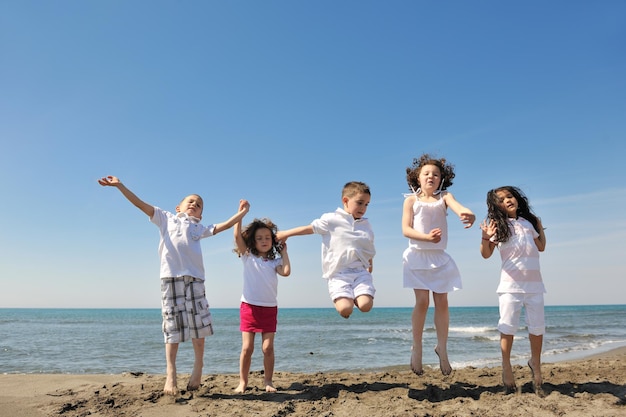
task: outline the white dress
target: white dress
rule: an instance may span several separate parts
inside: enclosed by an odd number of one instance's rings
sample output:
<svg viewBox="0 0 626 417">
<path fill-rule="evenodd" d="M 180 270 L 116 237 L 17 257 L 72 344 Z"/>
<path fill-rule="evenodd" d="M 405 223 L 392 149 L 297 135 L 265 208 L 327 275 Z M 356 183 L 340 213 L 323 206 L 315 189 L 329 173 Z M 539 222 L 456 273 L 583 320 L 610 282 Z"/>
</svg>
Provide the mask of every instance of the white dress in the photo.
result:
<svg viewBox="0 0 626 417">
<path fill-rule="evenodd" d="M 435 228 L 440 228 L 442 232 L 442 239 L 437 243 L 409 239 L 409 247 L 403 252 L 403 288 L 408 288 L 428 290 L 438 293 L 445 293 L 462 289 L 462 283 L 460 273 L 454 261 L 445 250 L 447 246 L 447 208 L 443 199 L 444 191 L 439 195 L 439 199 L 435 202 L 422 202 L 417 198 L 413 205 L 413 228 L 422 233 L 428 233 Z"/>
</svg>

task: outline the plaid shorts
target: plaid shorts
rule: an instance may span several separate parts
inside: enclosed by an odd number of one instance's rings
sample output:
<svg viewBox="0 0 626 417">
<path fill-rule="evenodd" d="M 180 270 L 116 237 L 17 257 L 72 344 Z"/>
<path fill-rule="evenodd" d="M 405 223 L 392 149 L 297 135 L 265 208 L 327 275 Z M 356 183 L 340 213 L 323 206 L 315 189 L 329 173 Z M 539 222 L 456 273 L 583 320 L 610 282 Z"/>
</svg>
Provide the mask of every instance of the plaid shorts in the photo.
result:
<svg viewBox="0 0 626 417">
<path fill-rule="evenodd" d="M 202 338 L 213 335 L 212 319 L 205 293 L 204 281 L 190 276 L 172 278 L 162 278 L 161 283 L 163 330 L 165 343 L 175 343 L 184 342 L 192 338 Z"/>
</svg>

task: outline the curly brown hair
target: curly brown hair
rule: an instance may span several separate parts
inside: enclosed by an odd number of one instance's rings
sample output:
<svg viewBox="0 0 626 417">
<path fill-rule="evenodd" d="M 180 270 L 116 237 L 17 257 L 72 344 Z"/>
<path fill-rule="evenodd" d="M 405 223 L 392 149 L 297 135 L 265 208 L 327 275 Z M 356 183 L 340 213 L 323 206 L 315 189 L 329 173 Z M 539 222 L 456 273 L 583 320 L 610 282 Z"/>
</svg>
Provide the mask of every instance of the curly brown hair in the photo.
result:
<svg viewBox="0 0 626 417">
<path fill-rule="evenodd" d="M 422 168 L 427 165 L 433 165 L 438 167 L 441 173 L 441 190 L 443 191 L 452 186 L 455 175 L 453 165 L 447 162 L 446 158 L 436 158 L 428 154 L 424 154 L 418 158 L 414 158 L 411 166 L 406 168 L 406 178 L 409 189 L 413 192 L 420 188 L 419 179 L 419 175 Z"/>
<path fill-rule="evenodd" d="M 277 240 L 276 235 L 278 228 L 270 219 L 266 218 L 259 219 L 255 218 L 251 223 L 244 227 L 241 233 L 247 249 L 251 253 L 256 256 L 259 256 L 255 243 L 255 236 L 257 231 L 261 229 L 268 229 L 271 233 L 273 244 L 272 249 L 267 254 L 267 259 L 275 259 L 277 254 L 280 252 L 280 246 Z M 242 256 L 237 247 L 233 250 L 238 256 Z"/>
</svg>

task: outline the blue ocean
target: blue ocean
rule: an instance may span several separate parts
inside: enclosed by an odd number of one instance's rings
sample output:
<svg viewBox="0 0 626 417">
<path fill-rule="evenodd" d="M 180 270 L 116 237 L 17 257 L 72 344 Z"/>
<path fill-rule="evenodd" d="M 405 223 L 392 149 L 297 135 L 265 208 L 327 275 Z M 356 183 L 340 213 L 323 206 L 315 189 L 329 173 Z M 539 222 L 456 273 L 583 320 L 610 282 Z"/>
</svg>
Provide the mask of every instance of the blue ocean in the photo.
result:
<svg viewBox="0 0 626 417">
<path fill-rule="evenodd" d="M 164 348 L 161 331 L 160 309 L 0 309 L 0 373 L 59 373 L 114 374 L 129 372 L 165 374 Z M 331 308 L 279 308 L 278 329 L 275 340 L 276 371 L 313 373 L 323 371 L 367 371 L 408 364 L 411 344 L 411 308 L 375 308 L 369 313 L 355 312 L 350 319 L 343 319 Z M 546 306 L 547 333 L 544 338 L 543 362 L 577 359 L 626 345 L 626 305 L 598 305 L 594 306 Z M 496 328 L 498 307 L 451 307 L 448 352 L 453 367 L 487 367 L 500 365 L 499 334 Z M 215 334 L 207 339 L 204 374 L 237 373 L 241 343 L 239 328 L 238 309 L 212 309 Z M 433 351 L 436 341 L 431 307 L 424 331 L 424 365 L 438 367 L 437 358 Z M 513 363 L 522 364 L 530 357 L 526 327 L 521 327 L 516 337 L 513 350 Z M 193 353 L 191 343 L 180 344 L 177 363 L 179 373 L 191 372 Z M 251 371 L 263 368 L 259 336 L 257 340 Z"/>
</svg>

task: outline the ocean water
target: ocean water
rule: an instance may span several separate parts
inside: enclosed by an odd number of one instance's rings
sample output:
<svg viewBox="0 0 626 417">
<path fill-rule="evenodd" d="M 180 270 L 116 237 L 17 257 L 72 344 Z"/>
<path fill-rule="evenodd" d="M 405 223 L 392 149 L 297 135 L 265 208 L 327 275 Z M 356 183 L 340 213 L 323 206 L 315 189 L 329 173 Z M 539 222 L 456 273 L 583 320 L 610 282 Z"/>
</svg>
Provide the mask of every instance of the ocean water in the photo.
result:
<svg viewBox="0 0 626 417">
<path fill-rule="evenodd" d="M 160 309 L 0 309 L 0 373 L 104 373 L 141 372 L 151 374 L 165 374 L 164 346 L 161 331 Z M 411 308 L 375 308 L 369 313 L 355 312 L 350 319 L 343 319 L 331 308 L 279 309 L 278 330 L 275 340 L 276 371 L 303 372 L 337 371 L 341 370 L 362 371 L 409 364 L 411 342 Z M 543 362 L 575 359 L 626 345 L 626 305 L 600 305 L 596 306 L 546 306 L 547 333 L 544 337 Z M 494 366 L 500 365 L 499 334 L 496 328 L 498 317 L 498 307 L 451 307 L 448 352 L 454 368 Z M 204 374 L 237 373 L 241 340 L 238 324 L 238 309 L 212 309 L 215 334 L 206 340 Z M 428 314 L 424 331 L 424 365 L 438 367 L 438 361 L 433 351 L 436 341 L 432 307 Z M 521 326 L 516 336 L 513 351 L 513 363 L 522 364 L 529 358 L 529 346 L 526 328 Z M 177 365 L 179 373 L 190 373 L 193 360 L 193 350 L 190 342 L 180 344 Z M 262 354 L 258 335 L 251 370 L 262 370 Z"/>
</svg>

